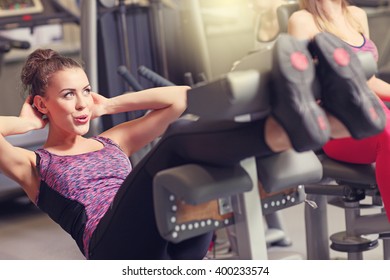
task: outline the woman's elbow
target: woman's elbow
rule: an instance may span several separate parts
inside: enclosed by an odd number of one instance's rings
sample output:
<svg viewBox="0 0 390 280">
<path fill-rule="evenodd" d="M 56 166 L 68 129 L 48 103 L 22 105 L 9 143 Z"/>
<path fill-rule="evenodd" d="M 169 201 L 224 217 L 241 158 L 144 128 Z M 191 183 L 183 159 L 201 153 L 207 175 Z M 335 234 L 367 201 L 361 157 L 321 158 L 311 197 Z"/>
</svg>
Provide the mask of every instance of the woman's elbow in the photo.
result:
<svg viewBox="0 0 390 280">
<path fill-rule="evenodd" d="M 187 86 L 182 86 L 176 95 L 176 97 L 173 105 L 179 117 L 186 109 L 187 107 L 187 93 L 191 88 Z"/>
</svg>

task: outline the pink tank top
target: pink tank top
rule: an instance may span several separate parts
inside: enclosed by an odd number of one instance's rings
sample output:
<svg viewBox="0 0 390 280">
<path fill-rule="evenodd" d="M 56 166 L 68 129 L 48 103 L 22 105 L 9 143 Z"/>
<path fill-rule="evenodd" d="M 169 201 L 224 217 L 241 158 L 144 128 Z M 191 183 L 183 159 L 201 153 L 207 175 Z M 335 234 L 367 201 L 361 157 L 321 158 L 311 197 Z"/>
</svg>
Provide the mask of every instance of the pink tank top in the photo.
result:
<svg viewBox="0 0 390 280">
<path fill-rule="evenodd" d="M 361 46 L 356 46 L 349 44 L 348 45 L 352 47 L 352 49 L 356 52 L 371 52 L 373 55 L 376 61 L 378 61 L 378 50 L 374 42 L 368 38 L 365 37 L 363 33 L 362 35 L 363 39 L 364 40 Z"/>
<path fill-rule="evenodd" d="M 93 233 L 101 219 L 109 208 L 119 188 L 132 169 L 129 159 L 115 142 L 107 138 L 97 136 L 92 138 L 102 143 L 105 147 L 100 150 L 79 155 L 65 156 L 55 155 L 44 149 L 39 149 L 35 151 L 39 158 L 38 167 L 41 177 L 40 193 L 36 202 L 36 204 L 66 230 L 68 231 L 77 242 L 86 257 L 88 258 L 89 242 Z"/>
</svg>

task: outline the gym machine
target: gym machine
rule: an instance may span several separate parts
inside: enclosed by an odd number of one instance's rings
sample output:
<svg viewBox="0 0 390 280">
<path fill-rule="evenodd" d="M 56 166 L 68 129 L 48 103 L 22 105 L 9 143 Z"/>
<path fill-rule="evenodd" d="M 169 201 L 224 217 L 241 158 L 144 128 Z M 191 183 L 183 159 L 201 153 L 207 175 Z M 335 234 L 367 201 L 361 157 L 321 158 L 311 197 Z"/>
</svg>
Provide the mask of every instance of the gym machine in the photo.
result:
<svg viewBox="0 0 390 280">
<path fill-rule="evenodd" d="M 331 236 L 333 249 L 347 252 L 350 259 L 362 258 L 361 252 L 373 248 L 376 243 L 361 236 L 376 232 L 387 238 L 387 233 L 390 228 L 384 213 L 364 217 L 360 215 L 360 201 L 367 196 L 373 196 L 374 205 L 380 206 L 380 199 L 376 188 L 371 165 L 355 165 L 341 164 L 343 168 L 336 162 L 310 152 L 305 155 L 311 157 L 312 162 L 293 165 L 290 161 L 282 160 L 284 153 L 262 159 L 258 158 L 250 164 L 252 172 L 235 167 L 235 169 L 219 166 L 211 168 L 207 163 L 179 166 L 158 172 L 154 180 L 155 209 L 158 228 L 163 237 L 172 242 L 177 242 L 208 231 L 227 226 L 234 227 L 234 234 L 236 241 L 232 246 L 236 253 L 235 257 L 240 259 L 267 258 L 266 243 L 260 214 L 254 221 L 252 214 L 262 212 L 270 206 L 262 201 L 259 208 L 259 193 L 254 191 L 258 176 L 267 191 L 275 192 L 299 184 L 303 185 L 308 196 L 306 208 L 306 221 L 308 241 L 308 259 L 320 259 L 312 254 L 326 254 L 326 243 L 327 232 L 324 217 L 324 203 L 317 199 L 316 195 L 340 196 L 345 203 L 347 222 L 347 233 L 339 233 Z M 250 79 L 256 72 L 239 69 L 216 81 L 192 89 L 189 93 L 189 104 L 188 113 L 204 121 L 220 120 L 249 121 L 267 115 L 267 81 L 271 68 L 269 48 L 251 55 L 246 61 L 251 66 L 255 60 L 258 78 Z M 193 221 L 184 220 L 177 212 L 183 204 L 200 204 L 213 199 L 219 199 L 220 220 L 211 217 Z M 376 70 L 372 57 L 363 55 L 359 57 L 365 67 L 367 77 L 371 76 Z M 317 174 L 316 178 L 298 173 L 306 166 L 320 167 L 310 175 Z M 216 106 L 222 114 L 210 114 L 210 110 Z M 289 200 L 276 199 L 274 205 L 279 206 Z M 337 183 L 329 186 L 324 183 L 329 177 Z M 286 174 L 293 175 L 286 181 L 282 180 Z M 288 169 L 295 166 L 300 167 L 290 173 Z M 293 155 L 298 159 L 304 155 L 300 153 Z M 287 162 L 286 166 L 280 166 L 280 162 Z M 346 172 L 348 168 L 352 168 L 353 173 Z M 240 67 L 249 68 L 244 62 Z M 305 179 L 316 183 L 304 183 Z M 204 106 L 206 101 L 213 106 Z M 250 200 L 239 200 L 245 196 Z M 274 158 L 276 165 L 270 164 Z M 264 249 L 256 250 L 259 245 Z M 312 205 L 319 205 L 319 210 Z M 298 202 L 306 200 L 301 197 Z M 298 190 L 296 198 L 300 198 Z M 254 163 L 257 169 L 252 169 Z M 283 175 L 278 178 L 278 172 Z M 242 212 L 242 206 L 247 210 Z M 309 243 L 312 239 L 315 245 Z M 269 171 L 268 176 L 263 175 Z M 258 203 L 255 208 L 253 203 Z M 256 90 L 251 89 L 255 85 Z M 384 247 L 388 248 L 387 242 Z M 262 164 L 263 160 L 268 162 Z"/>
<path fill-rule="evenodd" d="M 85 68 L 93 88 L 108 97 L 112 97 L 133 90 L 117 73 L 119 66 L 124 65 L 139 82 L 141 87 L 146 88 L 152 87 L 152 83 L 139 77 L 136 70 L 139 65 L 144 65 L 154 71 L 159 71 L 164 68 L 164 59 L 160 53 L 164 38 L 162 34 L 158 33 L 161 29 L 161 18 L 159 18 L 159 11 L 164 1 L 150 1 L 148 5 L 132 1 L 94 1 L 82 0 L 80 4 L 81 18 L 81 53 L 82 59 L 85 63 Z M 131 112 L 102 117 L 102 130 L 108 129 L 113 126 L 140 116 Z"/>
<path fill-rule="evenodd" d="M 221 166 L 194 158 L 194 163 L 182 165 L 159 171 L 154 177 L 154 198 L 156 221 L 161 235 L 166 239 L 175 243 L 206 232 L 228 227 L 233 254 L 228 258 L 239 259 L 267 259 L 272 258 L 267 251 L 268 242 L 262 214 L 267 214 L 302 203 L 305 199 L 302 184 L 319 181 L 322 177 L 322 166 L 313 152 L 297 153 L 293 151 L 285 152 L 262 158 L 249 158 L 234 166 Z M 233 71 L 216 80 L 193 87 L 188 93 L 188 107 L 183 118 L 189 118 L 207 125 L 230 122 L 232 127 L 266 117 L 270 113 L 269 100 L 269 84 L 273 61 L 270 48 L 259 53 L 256 62 L 263 69 Z M 212 216 L 196 220 L 188 220 L 180 215 L 181 207 L 201 204 L 211 200 L 218 200 L 219 217 Z M 274 195 L 261 200 L 257 181 L 260 180 L 266 192 Z M 196 147 L 195 142 L 190 153 L 195 155 L 197 149 L 206 147 Z M 160 141 L 167 137 L 176 135 L 171 127 L 171 134 L 165 135 Z M 209 137 L 213 137 L 213 130 Z M 181 133 L 179 128 L 176 133 Z"/>
<path fill-rule="evenodd" d="M 60 0 L 32 0 L 8 1 L 2 0 L 0 3 L 0 30 L 6 30 L 25 27 L 33 28 L 34 26 L 44 25 L 70 23 L 79 23 L 79 15 L 62 4 Z"/>
</svg>

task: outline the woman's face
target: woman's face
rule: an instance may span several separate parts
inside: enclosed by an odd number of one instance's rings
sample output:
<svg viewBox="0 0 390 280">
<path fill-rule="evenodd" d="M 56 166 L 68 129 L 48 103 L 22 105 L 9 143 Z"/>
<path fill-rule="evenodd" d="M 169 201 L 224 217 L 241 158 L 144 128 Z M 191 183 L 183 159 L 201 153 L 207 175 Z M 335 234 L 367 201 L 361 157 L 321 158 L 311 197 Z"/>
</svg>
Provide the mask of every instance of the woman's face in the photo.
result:
<svg viewBox="0 0 390 280">
<path fill-rule="evenodd" d="M 66 134 L 70 134 L 83 135 L 88 132 L 90 123 L 92 107 L 94 103 L 92 97 L 89 81 L 83 69 L 79 68 L 67 68 L 54 74 L 50 79 L 48 88 L 46 90 L 46 96 L 42 98 L 45 112 L 49 120 L 51 128 L 61 131 Z"/>
</svg>

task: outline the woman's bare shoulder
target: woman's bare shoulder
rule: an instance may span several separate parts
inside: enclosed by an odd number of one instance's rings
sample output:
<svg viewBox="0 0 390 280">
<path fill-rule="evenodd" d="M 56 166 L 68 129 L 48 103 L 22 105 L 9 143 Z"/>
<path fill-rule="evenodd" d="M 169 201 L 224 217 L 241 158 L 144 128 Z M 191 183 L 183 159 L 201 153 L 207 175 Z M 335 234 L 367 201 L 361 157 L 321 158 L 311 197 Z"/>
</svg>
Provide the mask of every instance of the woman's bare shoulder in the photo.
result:
<svg viewBox="0 0 390 280">
<path fill-rule="evenodd" d="M 302 18 L 306 19 L 308 18 L 312 18 L 312 14 L 305 9 L 301 9 L 296 11 L 291 15 L 291 17 L 298 18 Z"/>
<path fill-rule="evenodd" d="M 356 6 L 351 5 L 347 7 L 348 11 L 355 17 L 359 19 L 364 19 L 368 16 L 367 15 L 365 10 L 361 8 Z"/>
<path fill-rule="evenodd" d="M 366 36 L 369 37 L 369 30 L 367 14 L 365 10 L 359 7 L 355 6 L 348 6 L 348 10 L 349 12 L 356 21 L 360 23 L 363 28 L 363 31 Z"/>
<path fill-rule="evenodd" d="M 318 33 L 318 29 L 316 25 L 312 14 L 305 10 L 300 10 L 295 12 L 294 12 L 289 19 L 288 29 L 289 33 L 298 38 L 303 39 L 308 39 L 312 37 L 317 33 Z"/>
</svg>

